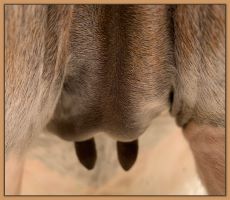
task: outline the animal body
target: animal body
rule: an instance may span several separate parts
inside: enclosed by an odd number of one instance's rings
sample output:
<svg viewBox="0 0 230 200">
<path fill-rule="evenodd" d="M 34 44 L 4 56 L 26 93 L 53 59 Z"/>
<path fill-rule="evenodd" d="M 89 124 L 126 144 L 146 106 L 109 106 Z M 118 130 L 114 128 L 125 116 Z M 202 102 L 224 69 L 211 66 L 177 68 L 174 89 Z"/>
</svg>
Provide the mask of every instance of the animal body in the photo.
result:
<svg viewBox="0 0 230 200">
<path fill-rule="evenodd" d="M 75 142 L 76 152 L 81 162 L 89 169 L 93 168 L 96 160 L 96 145 L 93 139 L 95 133 L 102 131 L 117 140 L 117 149 L 120 163 L 126 171 L 134 164 L 138 150 L 138 138 L 145 130 L 154 118 L 167 108 L 182 128 L 194 154 L 200 176 L 209 193 L 221 195 L 225 194 L 225 5 L 219 5 L 6 5 L 5 10 L 5 139 L 6 169 L 6 193 L 15 193 L 20 184 L 20 167 L 16 167 L 14 163 L 21 163 L 27 147 L 34 135 L 46 128 L 66 140 Z M 18 181 L 11 182 L 12 176 L 18 177 Z"/>
</svg>

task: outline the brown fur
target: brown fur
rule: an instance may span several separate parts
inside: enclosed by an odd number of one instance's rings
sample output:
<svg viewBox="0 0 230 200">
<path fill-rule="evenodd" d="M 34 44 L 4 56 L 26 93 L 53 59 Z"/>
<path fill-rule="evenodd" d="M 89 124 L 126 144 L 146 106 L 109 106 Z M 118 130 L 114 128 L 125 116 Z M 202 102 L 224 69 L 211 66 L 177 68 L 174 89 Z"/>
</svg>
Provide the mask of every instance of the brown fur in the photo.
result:
<svg viewBox="0 0 230 200">
<path fill-rule="evenodd" d="M 70 32 L 70 46 L 71 58 L 67 68 L 66 77 L 62 93 L 53 120 L 49 125 L 50 130 L 57 132 L 62 138 L 73 141 L 84 140 L 89 138 L 97 131 L 103 131 L 117 139 L 124 141 L 129 141 L 137 138 L 147 128 L 150 123 L 152 118 L 169 106 L 168 98 L 174 75 L 172 37 L 170 30 L 171 23 L 168 6 L 144 6 L 134 5 L 120 6 L 116 5 L 112 6 L 105 6 L 83 5 L 75 8 L 73 15 L 73 22 Z M 151 105 L 148 107 L 143 107 L 146 105 Z"/>
<path fill-rule="evenodd" d="M 52 5 L 36 6 L 10 6 L 6 6 L 5 49 L 6 70 L 5 75 L 6 80 L 5 101 L 6 110 L 5 123 L 5 146 L 6 154 L 13 149 L 20 150 L 27 146 L 32 135 L 42 130 L 50 122 L 47 127 L 64 139 L 75 141 L 79 141 L 88 139 L 99 130 L 107 133 L 119 141 L 131 141 L 137 138 L 147 128 L 151 121 L 163 110 L 171 107 L 172 115 L 176 117 L 178 124 L 184 128 L 194 121 L 197 125 L 215 126 L 224 130 L 225 126 L 225 7 L 218 5 L 180 5 L 176 6 L 156 5 L 96 5 L 56 6 Z M 223 181 L 217 181 L 218 186 L 213 185 L 214 179 L 206 179 L 205 183 L 211 194 L 224 194 Z M 196 146 L 203 145 L 211 146 L 208 140 L 192 140 L 191 145 L 193 151 Z M 206 162 L 210 173 L 203 176 L 216 173 L 209 158 Z M 216 148 L 222 148 L 224 137 L 215 144 Z M 223 166 L 224 159 L 220 159 L 217 166 Z M 198 164 L 198 168 L 203 171 L 207 169 Z M 201 164 L 205 158 L 195 160 Z M 214 129 L 206 133 L 213 133 Z M 197 150 L 194 154 L 197 159 Z M 210 151 L 209 155 L 214 153 Z"/>
</svg>

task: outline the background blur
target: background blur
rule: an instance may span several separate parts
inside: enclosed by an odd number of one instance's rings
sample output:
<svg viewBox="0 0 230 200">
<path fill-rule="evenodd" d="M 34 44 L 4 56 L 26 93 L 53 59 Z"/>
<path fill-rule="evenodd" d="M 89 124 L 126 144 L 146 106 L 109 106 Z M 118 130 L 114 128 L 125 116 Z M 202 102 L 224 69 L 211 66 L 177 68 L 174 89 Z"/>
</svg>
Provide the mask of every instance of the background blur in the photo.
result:
<svg viewBox="0 0 230 200">
<path fill-rule="evenodd" d="M 95 168 L 89 171 L 80 164 L 76 156 L 73 143 L 62 140 L 48 132 L 40 134 L 33 142 L 28 153 L 25 165 L 22 187 L 22 194 L 27 195 L 123 195 L 200 195 L 207 194 L 200 181 L 195 169 L 194 160 L 188 145 L 183 136 L 180 128 L 176 126 L 174 119 L 167 114 L 169 113 L 163 113 L 160 117 L 156 118 L 146 132 L 139 138 L 139 152 L 137 160 L 133 167 L 127 173 L 122 169 L 117 159 L 116 142 L 102 133 L 95 136 L 98 156 Z"/>
</svg>

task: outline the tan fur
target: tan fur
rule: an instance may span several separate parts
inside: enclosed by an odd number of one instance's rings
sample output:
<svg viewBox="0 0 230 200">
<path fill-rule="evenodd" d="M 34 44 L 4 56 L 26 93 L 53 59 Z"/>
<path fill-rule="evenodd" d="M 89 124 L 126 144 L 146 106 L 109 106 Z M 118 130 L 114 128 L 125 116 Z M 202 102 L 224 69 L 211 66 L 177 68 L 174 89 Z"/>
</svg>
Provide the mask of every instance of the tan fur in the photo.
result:
<svg viewBox="0 0 230 200">
<path fill-rule="evenodd" d="M 207 189 L 209 194 L 216 195 L 225 195 L 225 181 L 226 177 L 225 176 L 226 172 L 225 167 L 225 128 L 216 127 L 205 125 L 197 125 L 196 123 L 192 122 L 185 128 L 184 133 L 185 131 L 185 136 L 189 142 L 194 155 L 196 161 L 199 174 L 203 182 Z"/>
<path fill-rule="evenodd" d="M 177 72 L 175 91 L 174 102 L 172 110 L 173 115 L 177 117 L 177 121 L 180 126 L 183 126 L 191 120 L 201 124 L 210 124 L 217 126 L 225 127 L 225 6 L 215 5 L 198 6 L 186 5 L 176 7 L 174 14 L 175 46 L 175 57 Z"/>
<path fill-rule="evenodd" d="M 51 117 L 53 112 L 61 90 L 64 77 L 65 65 L 68 58 L 67 50 L 68 28 L 71 21 L 71 8 L 63 6 L 15 6 L 7 5 L 5 11 L 6 15 L 5 32 L 5 84 L 6 88 L 5 93 L 5 125 L 5 148 L 6 154 L 13 147 L 23 148 L 31 137 L 35 130 L 40 131 Z"/>
<path fill-rule="evenodd" d="M 64 77 L 65 66 L 68 59 L 67 46 L 68 33 L 72 12 L 71 6 L 38 6 L 26 5 L 22 6 L 16 5 L 7 5 L 5 8 L 5 97 L 5 154 L 6 158 L 5 162 L 6 184 L 5 190 L 6 194 L 13 194 L 20 191 L 18 180 L 21 175 L 21 163 L 15 164 L 17 161 L 21 161 L 31 140 L 35 134 L 41 131 L 53 114 L 56 104 L 60 94 Z M 13 182 L 11 176 L 15 176 Z"/>
<path fill-rule="evenodd" d="M 175 58 L 177 70 L 177 75 L 174 96 L 174 102 L 172 108 L 172 113 L 176 118 L 179 125 L 184 127 L 184 133 L 193 151 L 197 166 L 198 171 L 209 193 L 215 195 L 225 195 L 225 189 L 225 6 L 215 5 L 200 6 L 185 5 L 177 7 L 174 14 L 175 44 Z"/>
<path fill-rule="evenodd" d="M 224 137 L 217 135 L 215 127 L 223 133 L 225 129 L 225 7 L 220 5 L 180 5 L 176 6 L 158 5 L 75 5 L 57 6 L 51 5 L 17 6 L 7 5 L 5 12 L 5 70 L 5 107 L 6 111 L 5 122 L 5 151 L 7 156 L 10 151 L 24 151 L 33 135 L 45 128 L 48 122 L 48 128 L 64 139 L 78 141 L 89 139 L 98 131 L 104 131 L 114 138 L 121 141 L 132 141 L 142 134 L 154 118 L 163 110 L 171 107 L 172 115 L 176 118 L 179 125 L 185 128 L 194 121 L 198 126 L 207 127 L 206 136 L 216 138 L 219 142 L 214 146 L 218 149 L 223 147 Z M 204 171 L 208 168 L 209 173 L 201 173 L 210 194 L 224 194 L 223 179 L 215 179 L 216 170 L 213 166 L 213 160 L 197 157 L 196 146 L 202 147 L 199 152 L 202 152 L 203 145 L 212 146 L 209 140 L 196 140 L 188 138 L 197 161 L 199 170 Z M 217 161 L 219 166 L 218 170 L 223 174 L 224 158 Z M 208 156 L 217 152 L 209 151 Z M 201 132 L 194 129 L 194 134 Z M 223 156 L 223 151 L 216 151 Z M 202 164 L 205 160 L 207 168 Z M 216 181 L 218 185 L 212 183 Z"/>
</svg>

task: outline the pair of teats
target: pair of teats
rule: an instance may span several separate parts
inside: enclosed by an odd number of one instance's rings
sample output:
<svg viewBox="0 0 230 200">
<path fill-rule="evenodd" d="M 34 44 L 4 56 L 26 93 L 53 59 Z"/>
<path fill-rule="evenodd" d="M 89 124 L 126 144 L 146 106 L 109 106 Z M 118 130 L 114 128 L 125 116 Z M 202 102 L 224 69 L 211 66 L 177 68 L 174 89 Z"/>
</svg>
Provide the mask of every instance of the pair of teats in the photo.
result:
<svg viewBox="0 0 230 200">
<path fill-rule="evenodd" d="M 97 155 L 96 148 L 95 140 L 93 138 L 85 141 L 79 142 L 75 142 L 75 148 L 77 156 L 82 165 L 86 167 L 89 170 L 93 169 L 95 165 L 97 159 Z M 127 171 L 128 170 L 132 167 L 135 162 L 137 158 L 138 150 L 138 140 L 133 140 L 135 141 L 127 142 L 117 142 L 117 149 L 118 159 L 123 169 Z"/>
</svg>

